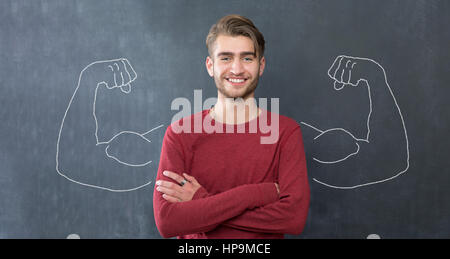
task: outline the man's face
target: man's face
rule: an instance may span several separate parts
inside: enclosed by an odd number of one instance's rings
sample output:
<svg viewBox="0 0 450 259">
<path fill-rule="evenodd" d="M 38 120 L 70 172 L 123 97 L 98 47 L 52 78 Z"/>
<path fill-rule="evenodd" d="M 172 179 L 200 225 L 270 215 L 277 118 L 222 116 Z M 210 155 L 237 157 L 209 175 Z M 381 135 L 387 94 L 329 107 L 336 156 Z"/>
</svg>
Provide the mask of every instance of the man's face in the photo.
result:
<svg viewBox="0 0 450 259">
<path fill-rule="evenodd" d="M 244 99 L 254 96 L 254 92 L 257 86 L 258 79 L 263 73 L 265 65 L 265 60 L 263 56 L 260 61 L 256 54 L 252 40 L 244 36 L 235 36 L 219 35 L 216 40 L 214 47 L 213 57 L 207 57 L 206 61 L 206 65 L 209 75 L 214 78 L 218 90 L 220 94 L 227 98 L 236 98 L 241 97 Z"/>
</svg>

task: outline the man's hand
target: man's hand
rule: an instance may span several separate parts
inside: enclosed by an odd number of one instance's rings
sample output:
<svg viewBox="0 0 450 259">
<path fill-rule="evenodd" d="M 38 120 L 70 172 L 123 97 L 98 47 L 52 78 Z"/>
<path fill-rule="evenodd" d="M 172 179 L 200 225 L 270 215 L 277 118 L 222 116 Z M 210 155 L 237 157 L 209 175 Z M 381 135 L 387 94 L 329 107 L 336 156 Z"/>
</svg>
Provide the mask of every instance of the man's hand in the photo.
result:
<svg viewBox="0 0 450 259">
<path fill-rule="evenodd" d="M 176 173 L 171 171 L 166 170 L 162 173 L 167 177 L 173 179 L 176 183 L 168 181 L 160 180 L 156 181 L 156 190 L 164 194 L 161 196 L 169 202 L 179 202 L 190 201 L 193 197 L 197 190 L 202 187 L 194 177 L 183 173 L 183 177 Z M 280 194 L 280 189 L 278 184 L 274 183 L 278 194 Z"/>
<path fill-rule="evenodd" d="M 328 71 L 328 76 L 334 80 L 334 90 L 342 90 L 344 87 L 349 85 L 356 86 L 358 85 L 360 81 L 368 81 L 368 76 L 378 75 L 382 69 L 380 65 L 376 62 L 370 59 L 341 55 L 336 58 L 331 66 Z"/>
<path fill-rule="evenodd" d="M 156 182 L 157 187 L 156 190 L 162 193 L 163 198 L 170 202 L 179 202 L 190 201 L 193 197 L 196 192 L 201 186 L 195 178 L 187 174 L 183 173 L 183 177 L 176 173 L 171 171 L 164 171 L 163 173 L 165 176 L 175 180 L 175 183 L 168 181 L 160 180 Z"/>
</svg>

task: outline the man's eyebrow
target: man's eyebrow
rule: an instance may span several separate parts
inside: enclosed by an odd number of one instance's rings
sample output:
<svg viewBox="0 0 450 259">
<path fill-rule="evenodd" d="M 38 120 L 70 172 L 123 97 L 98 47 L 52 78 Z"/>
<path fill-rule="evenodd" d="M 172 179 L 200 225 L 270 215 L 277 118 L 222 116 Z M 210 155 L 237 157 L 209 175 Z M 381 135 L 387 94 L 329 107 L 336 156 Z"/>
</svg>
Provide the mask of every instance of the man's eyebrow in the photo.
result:
<svg viewBox="0 0 450 259">
<path fill-rule="evenodd" d="M 231 56 L 235 55 L 231 52 L 221 52 L 216 55 L 218 56 Z"/>
<path fill-rule="evenodd" d="M 256 53 L 254 52 L 249 51 L 247 52 L 243 52 L 239 53 L 241 57 L 242 56 L 246 56 L 250 55 L 256 57 Z M 216 55 L 219 56 L 234 56 L 234 53 L 232 52 L 220 52 Z"/>
<path fill-rule="evenodd" d="M 246 56 L 250 55 L 256 57 L 256 53 L 254 52 L 241 52 L 240 55 L 242 56 Z"/>
</svg>

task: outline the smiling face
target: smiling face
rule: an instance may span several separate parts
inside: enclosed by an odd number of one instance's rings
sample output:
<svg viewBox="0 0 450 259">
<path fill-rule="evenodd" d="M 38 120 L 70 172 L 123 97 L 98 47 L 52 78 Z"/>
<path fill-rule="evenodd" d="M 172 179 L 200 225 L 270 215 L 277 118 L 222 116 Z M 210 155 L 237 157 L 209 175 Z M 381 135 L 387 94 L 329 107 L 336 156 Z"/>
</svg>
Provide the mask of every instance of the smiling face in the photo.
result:
<svg viewBox="0 0 450 259">
<path fill-rule="evenodd" d="M 214 44 L 214 49 L 212 57 L 207 57 L 206 61 L 206 65 L 209 75 L 214 78 L 218 91 L 219 97 L 232 98 L 243 98 L 244 100 L 250 97 L 254 97 L 254 92 L 257 86 L 259 77 L 263 74 L 265 63 L 264 56 L 260 59 L 255 51 L 253 42 L 250 38 L 243 36 L 237 36 L 219 35 Z"/>
</svg>

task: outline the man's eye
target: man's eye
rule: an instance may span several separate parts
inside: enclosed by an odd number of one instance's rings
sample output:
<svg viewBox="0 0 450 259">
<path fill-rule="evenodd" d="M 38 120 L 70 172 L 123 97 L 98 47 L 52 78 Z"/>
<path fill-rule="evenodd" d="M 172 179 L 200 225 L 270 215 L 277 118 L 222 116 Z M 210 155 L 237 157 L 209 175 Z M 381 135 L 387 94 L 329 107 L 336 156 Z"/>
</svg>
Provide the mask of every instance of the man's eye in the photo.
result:
<svg viewBox="0 0 450 259">
<path fill-rule="evenodd" d="M 223 61 L 228 61 L 231 59 L 229 57 L 225 57 L 220 59 Z"/>
<path fill-rule="evenodd" d="M 243 61 L 249 62 L 253 61 L 253 59 L 249 57 L 247 57 L 243 59 L 245 60 Z"/>
</svg>

